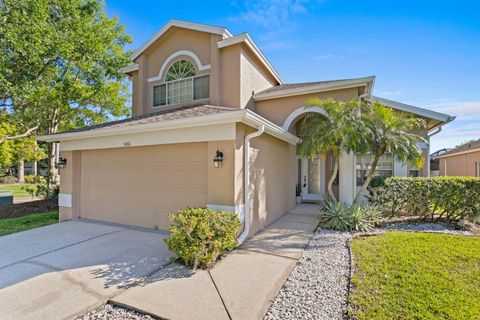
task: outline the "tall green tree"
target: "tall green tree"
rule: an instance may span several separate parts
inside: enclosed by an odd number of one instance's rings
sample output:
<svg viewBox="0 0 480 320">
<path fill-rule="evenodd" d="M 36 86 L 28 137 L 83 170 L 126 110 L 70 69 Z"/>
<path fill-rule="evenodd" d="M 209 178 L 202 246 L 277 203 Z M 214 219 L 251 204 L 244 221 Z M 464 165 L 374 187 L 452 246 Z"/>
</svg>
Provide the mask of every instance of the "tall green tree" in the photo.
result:
<svg viewBox="0 0 480 320">
<path fill-rule="evenodd" d="M 416 167 L 422 167 L 424 162 L 419 142 L 426 142 L 426 140 L 417 134 L 418 130 L 425 129 L 426 123 L 423 119 L 409 114 L 396 111 L 377 102 L 363 104 L 361 114 L 359 121 L 361 130 L 358 132 L 357 143 L 353 149 L 358 153 L 367 154 L 373 154 L 373 159 L 372 164 L 365 180 L 355 197 L 354 202 L 360 202 L 376 170 L 378 162 L 383 155 L 387 153 L 394 155 L 395 158 L 406 164 L 410 164 Z"/>
<path fill-rule="evenodd" d="M 319 107 L 325 111 L 325 114 L 319 113 L 310 113 L 304 118 L 299 134 L 301 141 L 299 150 L 302 155 L 311 158 L 320 155 L 326 156 L 329 151 L 333 157 L 333 167 L 331 175 L 327 184 L 327 191 L 330 198 L 336 200 L 335 196 L 332 189 L 333 184 L 338 174 L 340 152 L 345 151 L 351 151 L 353 147 L 360 144 L 358 134 L 359 130 L 358 125 L 358 116 L 360 113 L 361 105 L 359 100 L 345 101 L 338 101 L 331 99 L 326 100 L 312 99 L 307 102 L 307 110 L 315 107 Z"/>
<path fill-rule="evenodd" d="M 11 118 L 7 113 L 0 111 L 0 168 L 10 167 L 16 164 L 24 163 L 22 161 L 37 161 L 45 157 L 45 153 L 38 146 L 32 134 L 35 128 L 27 129 L 19 127 Z"/>
<path fill-rule="evenodd" d="M 111 118 L 121 117 L 129 114 L 127 88 L 124 76 L 118 70 L 129 63 L 129 55 L 125 50 L 125 45 L 131 41 L 117 18 L 107 17 L 103 1 L 89 0 L 0 0 L 0 107 L 15 116 L 25 127 L 34 128 L 38 126 L 37 132 L 41 134 L 52 134 L 62 130 L 106 121 Z M 49 146 L 49 154 L 50 177 L 55 175 L 54 161 L 56 152 L 54 144 Z"/>
</svg>

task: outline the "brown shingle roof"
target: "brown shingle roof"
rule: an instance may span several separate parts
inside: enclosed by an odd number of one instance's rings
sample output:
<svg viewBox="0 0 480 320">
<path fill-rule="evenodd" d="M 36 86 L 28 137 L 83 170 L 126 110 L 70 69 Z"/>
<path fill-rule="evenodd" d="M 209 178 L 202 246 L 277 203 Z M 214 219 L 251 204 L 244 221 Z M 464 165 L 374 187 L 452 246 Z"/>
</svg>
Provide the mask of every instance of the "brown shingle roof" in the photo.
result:
<svg viewBox="0 0 480 320">
<path fill-rule="evenodd" d="M 348 82 L 354 80 L 359 80 L 364 78 L 352 78 L 350 79 L 344 79 L 332 80 L 312 82 L 295 83 L 289 84 L 283 84 L 269 88 L 265 90 L 255 93 L 258 94 L 263 94 L 277 92 L 286 90 L 302 88 L 315 87 L 323 85 L 326 87 L 331 85 L 333 84 L 337 84 L 339 85 L 343 83 L 341 82 Z"/>
<path fill-rule="evenodd" d="M 199 105 L 195 106 L 188 106 L 165 110 L 154 113 L 138 116 L 116 121 L 70 130 L 56 133 L 57 134 L 80 132 L 89 131 L 104 128 L 117 128 L 149 123 L 189 118 L 234 111 L 238 111 L 240 109 L 217 106 L 205 105 Z"/>
<path fill-rule="evenodd" d="M 480 139 L 478 139 L 478 140 L 465 143 L 466 144 L 461 145 L 458 147 L 450 150 L 438 156 L 438 157 L 442 157 L 451 155 L 462 152 L 466 151 L 480 148 Z"/>
</svg>

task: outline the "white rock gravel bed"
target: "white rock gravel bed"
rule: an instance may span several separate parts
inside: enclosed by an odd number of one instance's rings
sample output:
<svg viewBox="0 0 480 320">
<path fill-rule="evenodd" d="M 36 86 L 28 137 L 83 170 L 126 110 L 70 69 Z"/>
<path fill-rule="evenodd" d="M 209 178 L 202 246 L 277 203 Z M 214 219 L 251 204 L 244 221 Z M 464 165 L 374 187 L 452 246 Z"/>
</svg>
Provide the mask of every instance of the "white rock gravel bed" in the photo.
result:
<svg viewBox="0 0 480 320">
<path fill-rule="evenodd" d="M 78 320 L 113 320 L 111 319 L 120 320 L 154 320 L 154 318 L 150 316 L 139 313 L 135 311 L 116 306 L 109 304 L 105 304 L 107 305 L 101 307 L 75 319 Z"/>
<path fill-rule="evenodd" d="M 448 224 L 440 223 L 435 223 L 423 222 L 419 223 L 403 222 L 397 223 L 390 223 L 386 224 L 381 227 L 382 230 L 390 230 L 422 232 L 437 233 L 451 234 L 464 235 L 470 235 L 472 234 L 468 231 L 456 229 L 454 226 Z"/>
<path fill-rule="evenodd" d="M 350 274 L 350 256 L 347 242 L 352 238 L 349 233 L 325 230 L 318 228 L 299 261 L 289 276 L 263 320 L 290 319 L 343 319 L 346 313 L 348 289 Z"/>
</svg>

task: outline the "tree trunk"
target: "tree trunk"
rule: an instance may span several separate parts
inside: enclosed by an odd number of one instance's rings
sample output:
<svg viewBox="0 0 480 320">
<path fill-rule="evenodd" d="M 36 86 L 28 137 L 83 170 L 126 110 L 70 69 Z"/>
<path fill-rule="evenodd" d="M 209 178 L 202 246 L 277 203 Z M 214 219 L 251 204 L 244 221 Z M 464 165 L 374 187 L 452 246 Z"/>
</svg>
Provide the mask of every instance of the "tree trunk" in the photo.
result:
<svg viewBox="0 0 480 320">
<path fill-rule="evenodd" d="M 50 143 L 48 147 L 48 162 L 49 166 L 48 171 L 48 177 L 49 187 L 57 185 L 59 179 L 58 178 L 58 169 L 56 168 L 57 156 L 57 151 L 58 145 L 55 143 Z"/>
<path fill-rule="evenodd" d="M 57 185 L 59 181 L 58 174 L 58 170 L 56 167 L 57 156 L 58 152 L 57 153 L 58 143 L 48 143 L 48 175 L 47 184 L 48 192 L 49 194 L 53 187 Z M 48 124 L 48 134 L 55 134 L 58 130 L 58 126 L 59 122 L 58 115 L 59 111 L 60 110 L 56 109 L 53 111 L 53 115 Z"/>
<path fill-rule="evenodd" d="M 18 162 L 18 176 L 17 174 L 18 182 L 20 183 L 24 183 L 25 181 L 24 174 L 25 170 L 24 165 L 24 160 L 22 159 L 21 158 Z"/>
<path fill-rule="evenodd" d="M 334 164 L 334 166 L 331 177 L 330 178 L 327 185 L 327 189 L 329 196 L 331 199 L 336 201 L 337 200 L 334 194 L 332 189 L 333 183 L 337 177 L 339 165 L 339 159 L 336 157 L 333 158 Z"/>
<path fill-rule="evenodd" d="M 34 161 L 32 164 L 32 175 L 37 176 L 38 174 L 38 161 Z"/>
<path fill-rule="evenodd" d="M 367 176 L 367 178 L 364 182 L 361 188 L 356 195 L 354 201 L 354 203 L 360 203 L 360 201 L 368 186 L 372 178 L 379 160 L 383 153 L 377 153 L 375 156 L 374 160 Z"/>
</svg>

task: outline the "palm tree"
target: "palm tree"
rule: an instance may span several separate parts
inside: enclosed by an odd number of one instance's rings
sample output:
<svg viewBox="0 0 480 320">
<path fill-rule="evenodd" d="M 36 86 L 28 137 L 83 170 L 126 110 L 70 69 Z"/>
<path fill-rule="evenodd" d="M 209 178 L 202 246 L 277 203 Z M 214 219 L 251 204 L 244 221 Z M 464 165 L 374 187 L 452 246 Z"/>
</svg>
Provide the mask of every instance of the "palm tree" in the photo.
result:
<svg viewBox="0 0 480 320">
<path fill-rule="evenodd" d="M 396 111 L 377 102 L 372 103 L 366 103 L 362 105 L 361 121 L 359 123 L 361 127 L 356 138 L 355 144 L 352 148 L 358 153 L 368 153 L 374 155 L 374 158 L 371 167 L 363 184 L 356 196 L 354 202 L 359 203 L 367 188 L 375 172 L 379 159 L 386 153 L 391 153 L 404 164 L 410 164 L 417 167 L 423 166 L 423 162 L 422 152 L 418 144 L 421 141 L 426 142 L 426 140 L 413 132 L 422 128 L 425 128 L 426 124 L 423 119 L 404 113 Z"/>
<path fill-rule="evenodd" d="M 300 133 L 301 142 L 299 150 L 301 155 L 307 157 L 312 158 L 318 155 L 325 155 L 330 151 L 333 156 L 334 166 L 329 180 L 327 186 L 328 195 L 331 199 L 336 200 L 332 188 L 333 183 L 338 173 L 340 154 L 342 150 L 351 151 L 353 145 L 359 144 L 357 124 L 361 106 L 359 100 L 346 101 L 338 101 L 331 99 L 325 100 L 313 99 L 308 101 L 306 109 L 317 107 L 322 108 L 327 114 L 314 113 L 308 114 L 304 119 L 301 126 Z"/>
</svg>

